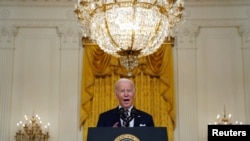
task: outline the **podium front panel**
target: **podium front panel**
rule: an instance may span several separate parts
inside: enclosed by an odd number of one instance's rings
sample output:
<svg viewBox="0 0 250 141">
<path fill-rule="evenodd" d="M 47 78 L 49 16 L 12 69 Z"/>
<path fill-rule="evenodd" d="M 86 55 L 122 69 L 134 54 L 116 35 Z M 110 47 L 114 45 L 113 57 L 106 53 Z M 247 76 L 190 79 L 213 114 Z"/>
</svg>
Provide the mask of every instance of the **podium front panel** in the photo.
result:
<svg viewBox="0 0 250 141">
<path fill-rule="evenodd" d="M 168 141 L 167 130 L 167 128 L 165 127 L 139 127 L 125 128 L 121 127 L 117 128 L 109 127 L 89 127 L 88 130 L 87 141 Z"/>
</svg>

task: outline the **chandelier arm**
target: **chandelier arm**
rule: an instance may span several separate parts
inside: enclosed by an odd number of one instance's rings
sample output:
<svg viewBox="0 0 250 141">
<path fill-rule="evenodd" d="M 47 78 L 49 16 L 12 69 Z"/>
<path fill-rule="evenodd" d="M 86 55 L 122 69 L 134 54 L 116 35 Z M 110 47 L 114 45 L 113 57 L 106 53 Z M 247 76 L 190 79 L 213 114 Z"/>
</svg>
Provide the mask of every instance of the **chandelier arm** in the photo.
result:
<svg viewBox="0 0 250 141">
<path fill-rule="evenodd" d="M 112 42 L 112 44 L 113 44 L 117 47 L 115 48 L 119 48 L 119 46 L 115 41 L 112 36 L 110 32 L 110 29 L 108 25 L 107 19 L 105 16 L 105 24 L 107 31 L 108 36 L 109 38 Z"/>
<path fill-rule="evenodd" d="M 135 29 L 132 29 L 131 43 L 131 50 L 133 50 L 135 38 Z M 135 19 L 136 11 L 135 9 L 136 9 L 133 5 L 133 12 L 132 21 L 136 20 Z M 135 2 L 137 0 L 133 1 Z"/>
<path fill-rule="evenodd" d="M 135 31 L 133 29 L 131 39 L 131 47 L 127 47 L 130 48 L 132 49 L 130 50 L 133 50 L 135 38 Z"/>
<path fill-rule="evenodd" d="M 154 33 L 154 36 L 151 37 L 148 42 L 147 46 L 152 46 L 152 44 L 156 37 L 155 35 L 160 34 L 157 32 L 161 31 L 159 30 L 162 25 L 161 22 L 161 20 L 160 20 L 157 25 Z M 142 57 L 142 56 L 138 56 L 141 57 Z M 144 56 L 146 55 L 142 55 Z"/>
<path fill-rule="evenodd" d="M 156 6 L 159 10 L 160 13 L 166 15 L 166 12 L 167 14 L 169 10 L 166 9 L 172 9 L 173 7 L 173 2 L 169 3 L 168 7 L 167 8 L 161 5 L 157 5 L 157 0 L 154 0 L 156 1 L 152 3 L 144 2 L 139 2 L 136 0 L 132 2 L 116 2 L 116 1 L 113 3 L 107 3 L 105 2 L 102 6 L 98 7 L 96 7 L 93 11 L 89 12 L 92 13 L 89 15 L 93 15 L 99 11 L 106 12 L 107 10 L 111 10 L 113 8 L 117 5 L 120 7 L 130 7 L 134 6 L 143 8 L 147 9 L 151 9 L 154 6 Z"/>
</svg>

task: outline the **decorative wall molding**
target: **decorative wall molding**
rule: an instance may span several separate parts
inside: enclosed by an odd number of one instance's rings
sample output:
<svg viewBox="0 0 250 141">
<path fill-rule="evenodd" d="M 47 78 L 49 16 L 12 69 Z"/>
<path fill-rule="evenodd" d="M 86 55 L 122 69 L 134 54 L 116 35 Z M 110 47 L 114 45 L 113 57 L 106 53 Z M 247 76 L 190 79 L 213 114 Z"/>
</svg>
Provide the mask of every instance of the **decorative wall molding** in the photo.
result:
<svg viewBox="0 0 250 141">
<path fill-rule="evenodd" d="M 18 32 L 20 28 L 56 28 L 58 36 L 61 37 L 61 48 L 73 48 L 77 46 L 71 44 L 78 44 L 79 41 L 81 37 L 81 32 L 80 28 L 75 21 L 61 21 L 41 20 L 18 20 L 16 21 L 5 21 L 1 27 L 0 34 L 0 42 L 1 44 L 8 43 L 12 42 L 14 38 L 11 38 L 17 36 Z M 2 46 L 5 47 L 5 46 L 6 45 Z"/>
<path fill-rule="evenodd" d="M 250 47 L 250 25 L 249 27 L 250 20 L 187 20 L 184 25 L 180 27 L 177 38 L 177 44 L 178 48 L 182 48 L 195 47 L 194 42 L 195 44 L 195 37 L 198 36 L 200 28 L 207 27 L 215 28 L 219 27 L 223 28 L 224 27 L 230 27 L 237 28 L 240 35 L 244 36 L 243 39 L 243 47 Z"/>
<path fill-rule="evenodd" d="M 185 26 L 180 27 L 180 30 L 179 30 L 176 42 L 177 44 L 177 49 L 181 49 L 179 48 L 185 49 L 183 48 L 188 49 L 195 48 L 195 39 L 199 31 L 199 26 L 198 26 L 194 24 L 188 24 L 187 26 L 185 22 Z"/>
<path fill-rule="evenodd" d="M 0 49 L 14 48 L 14 38 L 17 32 L 16 28 L 12 26 L 0 26 Z"/>
<path fill-rule="evenodd" d="M 202 19 L 198 20 L 194 19 L 187 19 L 185 23 L 183 24 L 182 28 L 187 28 L 191 26 L 192 24 L 192 26 L 205 27 L 240 27 L 249 26 L 250 20 L 250 19 L 246 20 L 248 19 Z"/>
<path fill-rule="evenodd" d="M 61 38 L 61 44 L 62 42 L 61 48 L 69 48 L 67 49 L 71 48 L 71 49 L 75 47 L 79 47 L 78 46 L 73 44 L 78 44 L 81 39 L 81 32 L 80 27 L 74 28 L 71 27 L 73 26 L 59 26 L 58 29 L 59 34 Z"/>
<path fill-rule="evenodd" d="M 0 5 L 5 5 L 28 6 L 38 6 L 36 5 L 43 6 L 67 6 L 71 5 L 78 2 L 76 1 L 78 0 L 10 0 L 0 0 Z M 217 6 L 221 5 L 225 6 L 236 5 L 242 6 L 240 5 L 249 5 L 250 3 L 250 1 L 248 0 L 184 0 L 185 4 L 185 5 L 190 6 Z"/>
<path fill-rule="evenodd" d="M 4 18 L 8 18 L 10 16 L 10 12 L 9 9 L 2 9 L 0 12 L 0 17 Z"/>
<path fill-rule="evenodd" d="M 54 136 L 52 140 L 69 141 L 67 140 L 81 141 L 81 131 L 77 130 L 79 118 L 78 111 L 78 103 L 80 87 L 82 56 L 83 50 L 81 40 L 81 29 L 77 24 L 77 20 L 73 12 L 75 4 L 78 0 L 0 0 L 0 65 L 3 69 L 0 72 L 1 83 L 5 85 L 0 85 L 0 94 L 3 94 L 3 99 L 0 99 L 1 110 L 6 114 L 0 116 L 2 127 L 1 126 L 0 141 L 13 139 L 12 132 L 15 127 L 11 123 L 15 123 L 15 115 L 20 115 L 17 113 L 13 114 L 11 110 L 13 102 L 12 95 L 20 92 L 19 89 L 13 88 L 13 80 L 17 80 L 19 76 L 14 76 L 12 72 L 23 72 L 17 67 L 13 67 L 17 64 L 23 67 L 23 65 L 15 60 L 18 56 L 18 51 L 20 51 L 20 44 L 22 38 L 19 38 L 19 42 L 15 43 L 17 38 L 21 35 L 20 29 L 29 28 L 29 32 L 41 28 L 51 28 L 53 31 L 53 39 L 56 39 L 56 45 L 42 42 L 39 42 L 40 48 L 34 53 L 30 53 L 31 57 L 36 53 L 40 54 L 39 49 L 45 52 L 44 47 L 53 48 L 50 54 L 54 60 L 49 68 L 45 68 L 41 66 L 42 69 L 49 70 L 47 75 L 51 77 L 51 87 L 45 87 L 51 89 L 52 97 L 55 102 L 53 103 L 55 110 L 48 111 L 54 120 L 54 124 L 51 129 Z M 201 73 L 198 68 L 201 63 L 197 62 L 197 56 L 200 55 L 198 47 L 203 46 L 207 45 L 199 40 L 199 36 L 202 28 L 208 28 L 205 30 L 220 28 L 234 28 L 233 37 L 237 37 L 237 45 L 242 47 L 243 66 L 244 72 L 244 86 L 245 100 L 243 103 L 247 103 L 243 107 L 246 112 L 246 123 L 249 123 L 250 115 L 249 111 L 250 91 L 250 65 L 249 61 L 250 51 L 250 0 L 184 0 L 186 7 L 186 20 L 180 28 L 179 33 L 175 41 L 174 54 L 176 82 L 177 110 L 177 121 L 175 141 L 206 141 L 206 136 L 202 125 L 207 118 L 207 113 L 200 113 L 199 108 L 209 110 L 206 104 L 202 104 L 198 102 L 204 94 L 200 95 L 199 89 L 204 90 L 197 85 L 198 79 L 203 80 L 196 74 Z M 235 29 L 239 32 L 241 41 L 239 44 L 239 37 Z M 215 15 L 210 11 L 220 13 L 220 15 Z M 46 58 L 48 65 L 50 60 L 47 56 Z M 189 130 L 192 125 L 194 130 Z M 33 65 L 32 61 L 28 66 Z M 18 108 L 13 110 L 21 111 Z M 27 70 L 27 75 L 31 72 Z M 41 90 L 46 92 L 46 88 Z M 22 101 L 15 97 L 17 101 Z M 206 12 L 200 11 L 206 9 Z M 23 83 L 17 83 L 18 86 Z M 69 131 L 69 134 L 63 134 Z M 226 8 L 229 12 L 224 11 Z M 67 116 L 70 111 L 71 115 Z M 231 7 L 234 11 L 230 11 Z M 241 103 L 235 103 L 240 105 Z M 73 122 L 67 122 L 68 120 Z"/>
<path fill-rule="evenodd" d="M 74 3 L 77 3 L 77 0 L 10 0 L 12 1 L 8 0 L 0 0 L 0 5 L 7 6 L 47 6 L 54 7 L 69 6 L 73 6 Z"/>
<path fill-rule="evenodd" d="M 6 26 L 11 26 L 19 28 L 24 27 L 28 27 L 41 28 L 46 27 L 44 28 L 53 27 L 67 27 L 78 28 L 79 30 L 79 26 L 78 26 L 76 21 L 68 20 L 54 21 L 56 20 L 7 20 L 9 21 L 5 20 L 7 21 L 3 21 L 2 20 L 1 25 Z"/>
<path fill-rule="evenodd" d="M 233 6 L 249 5 L 250 3 L 250 1 L 248 0 L 184 0 L 185 4 L 185 5 L 190 6 L 228 6 L 235 5 Z"/>
<path fill-rule="evenodd" d="M 250 26 L 243 26 L 241 27 L 240 27 L 239 31 L 241 34 L 243 39 L 242 40 L 243 46 L 241 47 L 246 48 L 250 48 Z"/>
</svg>

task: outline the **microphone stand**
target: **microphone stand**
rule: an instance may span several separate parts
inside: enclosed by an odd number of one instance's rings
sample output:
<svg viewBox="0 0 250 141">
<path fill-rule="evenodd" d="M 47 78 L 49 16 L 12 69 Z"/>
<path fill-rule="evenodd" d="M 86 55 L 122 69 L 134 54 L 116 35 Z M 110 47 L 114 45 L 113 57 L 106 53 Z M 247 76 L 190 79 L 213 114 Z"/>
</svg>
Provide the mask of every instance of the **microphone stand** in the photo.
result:
<svg viewBox="0 0 250 141">
<path fill-rule="evenodd" d="M 137 113 L 135 109 L 133 109 L 135 108 L 131 109 L 131 113 L 129 117 L 126 117 L 125 113 L 125 109 L 124 108 L 120 108 L 118 114 L 119 114 L 121 119 L 127 124 L 129 124 L 130 121 L 135 117 Z"/>
</svg>

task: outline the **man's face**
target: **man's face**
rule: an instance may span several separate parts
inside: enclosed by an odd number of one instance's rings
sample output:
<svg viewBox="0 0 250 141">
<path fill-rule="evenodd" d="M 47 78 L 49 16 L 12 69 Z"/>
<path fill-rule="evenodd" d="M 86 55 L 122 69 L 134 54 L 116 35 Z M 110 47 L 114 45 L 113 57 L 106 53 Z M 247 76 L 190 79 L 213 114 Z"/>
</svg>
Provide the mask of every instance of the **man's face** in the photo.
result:
<svg viewBox="0 0 250 141">
<path fill-rule="evenodd" d="M 118 98 L 119 103 L 123 108 L 128 109 L 133 103 L 133 102 L 135 95 L 135 91 L 132 84 L 130 82 L 122 81 L 124 82 L 120 82 L 117 87 L 116 94 L 117 100 Z"/>
</svg>

